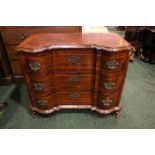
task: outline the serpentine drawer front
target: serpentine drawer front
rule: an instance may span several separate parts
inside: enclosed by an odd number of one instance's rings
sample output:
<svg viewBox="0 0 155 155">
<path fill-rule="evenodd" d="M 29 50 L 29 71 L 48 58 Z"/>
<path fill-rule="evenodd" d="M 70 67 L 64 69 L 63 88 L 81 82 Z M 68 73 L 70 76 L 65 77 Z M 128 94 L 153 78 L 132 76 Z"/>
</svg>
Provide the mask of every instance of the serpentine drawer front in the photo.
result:
<svg viewBox="0 0 155 155">
<path fill-rule="evenodd" d="M 94 110 L 102 114 L 107 114 L 112 113 L 116 116 L 120 115 L 121 106 L 119 102 L 121 97 L 130 55 L 133 50 L 132 46 L 119 36 L 117 34 L 103 33 L 102 34 L 96 33 L 86 33 L 82 34 L 78 33 L 66 34 L 56 33 L 58 34 L 45 33 L 47 34 L 37 34 L 29 37 L 18 46 L 15 48 L 19 53 L 19 59 L 25 77 L 25 81 L 28 89 L 31 100 L 31 103 L 30 107 L 33 113 L 49 114 L 62 108 L 72 108 L 89 109 Z"/>
</svg>

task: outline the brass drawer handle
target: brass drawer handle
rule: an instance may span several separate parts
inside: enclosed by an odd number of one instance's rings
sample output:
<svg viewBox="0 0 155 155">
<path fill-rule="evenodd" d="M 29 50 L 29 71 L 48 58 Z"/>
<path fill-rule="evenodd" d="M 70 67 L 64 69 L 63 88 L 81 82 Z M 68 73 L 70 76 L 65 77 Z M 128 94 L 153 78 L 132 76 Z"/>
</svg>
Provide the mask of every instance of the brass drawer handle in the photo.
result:
<svg viewBox="0 0 155 155">
<path fill-rule="evenodd" d="M 80 94 L 76 92 L 72 92 L 74 93 L 69 94 L 69 96 L 71 99 L 75 99 L 80 98 Z"/>
<path fill-rule="evenodd" d="M 80 81 L 80 77 L 76 76 L 72 76 L 70 77 L 69 78 L 70 83 L 71 82 L 75 82 L 76 83 Z"/>
<path fill-rule="evenodd" d="M 28 64 L 30 69 L 35 72 L 38 72 L 40 70 L 41 66 L 40 64 L 36 62 L 33 62 Z"/>
<path fill-rule="evenodd" d="M 43 100 L 39 100 L 36 102 L 40 105 L 39 106 L 43 107 L 47 107 L 48 106 L 47 101 Z"/>
<path fill-rule="evenodd" d="M 113 70 L 117 68 L 119 64 L 120 63 L 115 60 L 112 60 L 114 61 L 106 62 L 107 67 L 111 70 Z"/>
<path fill-rule="evenodd" d="M 36 91 L 41 92 L 44 88 L 44 84 L 43 84 L 39 82 L 35 83 L 33 83 L 33 86 Z"/>
<path fill-rule="evenodd" d="M 67 59 L 68 62 L 72 64 L 75 64 L 79 62 L 80 58 L 79 56 L 68 56 Z"/>
<path fill-rule="evenodd" d="M 111 81 L 109 82 L 107 82 L 103 83 L 104 87 L 104 88 L 109 89 L 109 90 L 114 89 L 115 85 L 115 82 Z"/>
<path fill-rule="evenodd" d="M 112 104 L 113 100 L 112 102 L 112 99 L 105 99 L 103 100 L 102 101 L 102 102 L 104 106 L 108 106 Z"/>
</svg>

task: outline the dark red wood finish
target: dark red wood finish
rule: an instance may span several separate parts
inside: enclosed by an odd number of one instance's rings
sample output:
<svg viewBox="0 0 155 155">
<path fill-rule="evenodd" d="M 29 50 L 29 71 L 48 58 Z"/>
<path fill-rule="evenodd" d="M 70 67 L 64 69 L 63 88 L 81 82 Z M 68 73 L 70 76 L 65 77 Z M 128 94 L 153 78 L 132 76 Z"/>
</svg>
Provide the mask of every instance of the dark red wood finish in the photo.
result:
<svg viewBox="0 0 155 155">
<path fill-rule="evenodd" d="M 132 46 L 129 44 L 119 36 L 115 34 L 85 34 L 73 33 L 71 34 L 40 34 L 31 36 L 21 43 L 16 49 L 20 55 L 20 62 L 24 73 L 25 79 L 31 99 L 31 110 L 40 113 L 47 114 L 62 108 L 87 108 L 103 114 L 114 113 L 117 117 L 122 105 L 119 104 L 123 87 L 128 65 L 130 53 L 133 51 Z"/>
</svg>

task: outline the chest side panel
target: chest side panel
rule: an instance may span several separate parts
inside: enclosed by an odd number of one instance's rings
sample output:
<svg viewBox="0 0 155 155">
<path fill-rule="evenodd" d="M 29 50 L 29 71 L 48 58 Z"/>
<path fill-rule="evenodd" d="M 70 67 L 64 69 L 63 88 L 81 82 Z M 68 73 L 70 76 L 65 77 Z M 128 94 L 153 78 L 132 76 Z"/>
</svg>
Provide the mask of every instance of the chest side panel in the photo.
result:
<svg viewBox="0 0 155 155">
<path fill-rule="evenodd" d="M 99 81 L 98 85 L 99 85 L 97 94 L 98 94 L 96 105 L 101 109 L 108 110 L 112 108 L 120 106 L 119 105 L 120 99 L 122 92 L 123 87 L 125 78 L 126 76 L 127 67 L 129 59 L 129 51 L 123 51 L 115 53 L 111 53 L 109 52 L 103 51 L 101 55 L 101 60 L 99 77 Z"/>
</svg>

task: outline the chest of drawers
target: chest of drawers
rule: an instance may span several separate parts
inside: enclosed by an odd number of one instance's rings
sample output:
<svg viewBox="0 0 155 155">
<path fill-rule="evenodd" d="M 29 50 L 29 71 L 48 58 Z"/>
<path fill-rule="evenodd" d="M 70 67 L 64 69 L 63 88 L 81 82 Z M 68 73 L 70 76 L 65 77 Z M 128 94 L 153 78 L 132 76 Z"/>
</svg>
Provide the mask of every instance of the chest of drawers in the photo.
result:
<svg viewBox="0 0 155 155">
<path fill-rule="evenodd" d="M 24 74 L 25 80 L 31 100 L 30 108 L 35 113 L 48 114 L 63 108 L 72 108 L 89 109 L 94 110 L 102 114 L 114 113 L 117 117 L 120 113 L 121 108 L 120 101 L 130 55 L 132 52 L 132 46 L 119 36 L 115 34 L 108 34 L 86 33 L 82 34 L 78 33 L 66 34 L 52 34 L 39 34 L 29 37 L 16 48 L 19 54 L 20 63 Z"/>
</svg>

